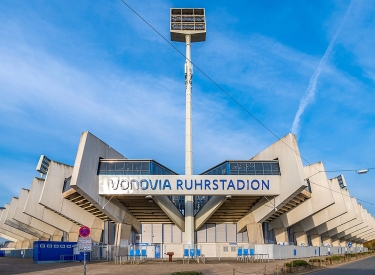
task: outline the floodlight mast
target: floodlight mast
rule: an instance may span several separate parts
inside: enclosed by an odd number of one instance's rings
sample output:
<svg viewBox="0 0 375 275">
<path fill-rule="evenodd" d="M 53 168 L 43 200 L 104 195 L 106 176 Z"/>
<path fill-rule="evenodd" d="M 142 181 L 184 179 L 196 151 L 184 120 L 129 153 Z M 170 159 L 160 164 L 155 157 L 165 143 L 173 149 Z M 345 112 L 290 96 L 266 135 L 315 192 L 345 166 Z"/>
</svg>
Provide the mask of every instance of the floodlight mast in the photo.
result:
<svg viewBox="0 0 375 275">
<path fill-rule="evenodd" d="M 185 80 L 186 94 L 186 128 L 185 151 L 185 175 L 193 175 L 193 168 L 192 133 L 192 82 L 193 72 L 191 60 L 191 43 L 205 41 L 206 35 L 206 29 L 205 10 L 201 8 L 172 8 L 170 14 L 170 25 L 171 41 L 185 42 L 186 44 Z M 183 241 L 193 249 L 195 244 L 194 235 L 194 196 L 185 196 L 185 237 Z"/>
</svg>

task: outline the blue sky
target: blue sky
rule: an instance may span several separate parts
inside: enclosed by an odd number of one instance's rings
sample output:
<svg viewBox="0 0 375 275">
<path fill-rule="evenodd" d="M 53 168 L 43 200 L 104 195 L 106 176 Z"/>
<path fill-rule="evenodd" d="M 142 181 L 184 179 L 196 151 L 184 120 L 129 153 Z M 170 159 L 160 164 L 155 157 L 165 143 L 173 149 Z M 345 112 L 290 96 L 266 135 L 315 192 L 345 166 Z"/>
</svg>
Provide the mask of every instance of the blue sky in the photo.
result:
<svg viewBox="0 0 375 275">
<path fill-rule="evenodd" d="M 88 130 L 129 158 L 153 158 L 180 174 L 184 172 L 184 134 L 185 97 L 183 68 L 185 59 L 153 31 L 120 1 L 12 1 L 0 1 L 0 205 L 10 202 L 11 196 L 18 196 L 20 189 L 29 187 L 33 177 L 38 175 L 35 169 L 39 156 L 43 154 L 54 160 L 73 165 L 81 132 Z M 169 39 L 169 8 L 174 7 L 202 7 L 206 9 L 207 25 L 207 42 L 192 44 L 192 61 L 259 120 L 281 138 L 293 129 L 297 136 L 301 155 L 311 163 L 322 161 L 327 170 L 356 169 L 375 167 L 375 20 L 375 2 L 362 0 L 344 1 L 144 1 L 128 0 L 129 4 L 162 34 Z M 193 128 L 194 172 L 199 173 L 226 159 L 248 159 L 275 141 L 275 137 L 236 104 L 196 68 L 193 80 Z M 343 172 L 352 196 L 374 203 L 375 169 L 368 174 L 358 175 L 353 172 Z M 306 101 L 297 126 L 292 127 L 301 102 Z M 375 217 L 375 205 L 363 204 Z M 185 52 L 185 44 L 172 42 L 180 51 Z M 328 174 L 329 178 L 337 176 L 337 172 Z"/>
</svg>

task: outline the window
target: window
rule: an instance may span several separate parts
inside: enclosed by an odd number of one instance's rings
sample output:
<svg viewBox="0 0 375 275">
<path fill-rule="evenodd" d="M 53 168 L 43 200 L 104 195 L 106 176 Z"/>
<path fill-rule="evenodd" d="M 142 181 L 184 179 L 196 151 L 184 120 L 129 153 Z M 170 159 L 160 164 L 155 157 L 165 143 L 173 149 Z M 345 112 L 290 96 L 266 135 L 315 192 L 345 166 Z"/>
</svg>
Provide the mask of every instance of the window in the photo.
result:
<svg viewBox="0 0 375 275">
<path fill-rule="evenodd" d="M 228 252 L 228 246 L 223 246 L 223 252 Z"/>
<path fill-rule="evenodd" d="M 45 244 L 41 244 L 40 247 L 41 248 L 45 248 Z"/>
<path fill-rule="evenodd" d="M 60 245 L 60 248 L 65 248 L 65 245 Z"/>
<path fill-rule="evenodd" d="M 231 252 L 236 252 L 236 247 L 235 246 L 231 246 Z"/>
<path fill-rule="evenodd" d="M 70 248 L 71 248 L 71 245 L 68 245 L 65 247 Z"/>
<path fill-rule="evenodd" d="M 51 244 L 47 244 L 47 248 L 52 248 L 52 245 Z"/>
<path fill-rule="evenodd" d="M 59 248 L 59 245 L 54 245 L 54 248 Z"/>
</svg>

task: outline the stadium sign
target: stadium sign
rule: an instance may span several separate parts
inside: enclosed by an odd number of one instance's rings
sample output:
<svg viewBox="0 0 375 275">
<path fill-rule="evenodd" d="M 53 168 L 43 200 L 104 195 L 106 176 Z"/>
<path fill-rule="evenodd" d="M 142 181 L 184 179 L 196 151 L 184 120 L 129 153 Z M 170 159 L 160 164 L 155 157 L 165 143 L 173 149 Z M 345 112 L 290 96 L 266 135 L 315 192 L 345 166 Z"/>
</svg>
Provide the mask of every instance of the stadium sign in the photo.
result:
<svg viewBox="0 0 375 275">
<path fill-rule="evenodd" d="M 280 192 L 280 176 L 270 176 L 258 175 L 254 176 L 244 175 L 194 175 L 190 176 L 180 175 L 123 175 L 123 176 L 99 175 L 99 194 L 104 195 L 242 195 L 278 195 Z"/>
</svg>

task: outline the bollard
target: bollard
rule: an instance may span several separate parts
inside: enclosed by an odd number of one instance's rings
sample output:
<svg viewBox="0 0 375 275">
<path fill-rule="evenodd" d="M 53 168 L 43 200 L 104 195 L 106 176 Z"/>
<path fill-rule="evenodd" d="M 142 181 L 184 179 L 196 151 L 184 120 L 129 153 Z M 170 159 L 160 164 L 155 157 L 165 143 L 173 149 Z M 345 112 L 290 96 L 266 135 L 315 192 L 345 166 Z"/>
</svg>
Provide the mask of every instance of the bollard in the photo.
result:
<svg viewBox="0 0 375 275">
<path fill-rule="evenodd" d="M 264 274 L 268 273 L 267 272 L 267 269 L 265 264 L 265 268 L 264 271 L 265 269 Z"/>
<path fill-rule="evenodd" d="M 233 267 L 233 275 L 235 275 L 235 269 Z"/>
<path fill-rule="evenodd" d="M 278 272 L 278 265 L 276 263 L 276 275 L 280 274 Z"/>
</svg>

